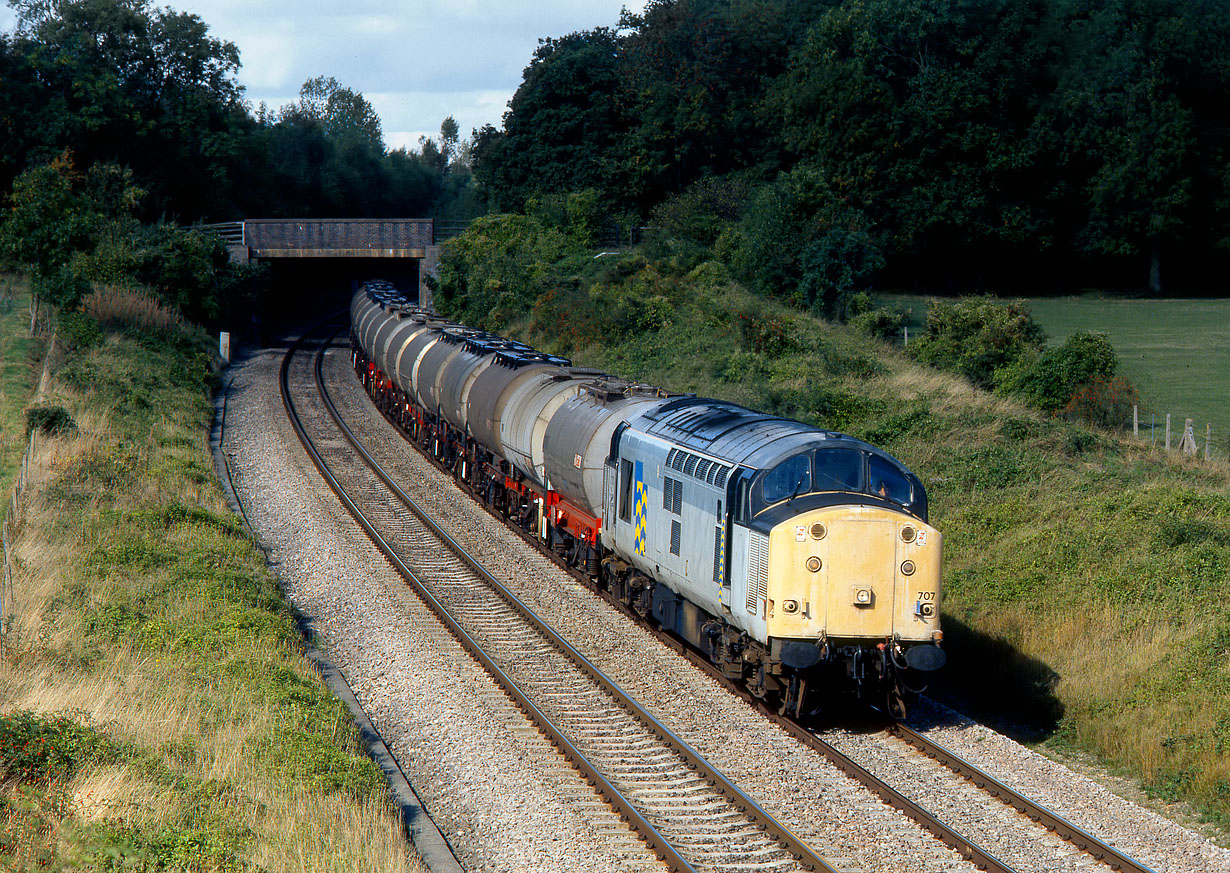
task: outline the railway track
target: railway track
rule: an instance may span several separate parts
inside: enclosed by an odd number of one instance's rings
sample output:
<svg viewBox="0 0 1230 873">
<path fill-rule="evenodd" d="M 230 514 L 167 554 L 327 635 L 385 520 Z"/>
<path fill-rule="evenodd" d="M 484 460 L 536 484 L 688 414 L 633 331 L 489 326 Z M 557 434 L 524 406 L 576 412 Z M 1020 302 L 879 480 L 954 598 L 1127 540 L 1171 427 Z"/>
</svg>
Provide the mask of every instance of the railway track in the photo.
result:
<svg viewBox="0 0 1230 873">
<path fill-rule="evenodd" d="M 779 855 L 767 848 L 754 852 L 737 852 L 723 856 L 715 850 L 695 850 L 701 843 L 693 838 L 677 839 L 692 851 L 676 846 L 665 852 L 658 841 L 669 844 L 677 829 L 650 836 L 651 820 L 663 810 L 688 808 L 710 778 L 681 770 L 670 775 L 678 789 L 673 801 L 664 763 L 671 758 L 659 747 L 652 760 L 642 754 L 642 765 L 623 775 L 624 784 L 650 789 L 638 797 L 648 803 L 640 821 L 620 804 L 634 805 L 631 799 L 613 800 L 605 788 L 599 788 L 663 858 L 679 869 L 791 869 L 791 866 L 824 870 L 835 869 L 819 858 L 809 859 L 797 847 L 806 848 L 796 841 L 792 857 L 781 849 L 790 845 L 786 840 L 777 842 Z M 904 725 L 894 725 L 885 733 L 885 741 L 915 749 L 1019 811 L 1040 832 L 1052 832 L 1089 856 L 1084 862 L 1076 861 L 1076 868 L 1097 869 L 1099 864 L 1128 873 L 1152 873 L 1150 869 L 1018 793 Z M 808 729 L 762 708 L 763 713 L 805 744 L 821 753 L 842 770 L 868 787 L 887 804 L 905 813 L 980 869 L 1006 873 L 1014 869 L 966 837 L 910 797 L 910 787 L 894 785 L 891 777 L 883 778 Z M 613 703 L 593 696 L 593 690 L 578 694 L 572 686 L 547 686 L 541 700 L 553 702 L 542 715 L 549 722 L 552 716 L 560 722 L 555 726 L 566 738 L 570 728 L 577 740 L 566 753 L 571 760 L 583 758 L 585 749 L 596 748 L 612 734 L 624 735 L 633 703 L 620 693 Z M 426 549 L 419 572 L 426 577 L 438 576 L 441 596 L 450 588 L 458 603 L 457 612 L 480 639 L 490 639 L 506 622 L 492 610 L 492 600 L 475 597 L 473 584 L 438 544 L 452 540 L 441 531 L 419 540 L 419 549 Z M 529 665 L 531 655 L 541 653 L 544 629 L 558 651 L 569 652 L 568 659 L 581 656 L 546 627 L 533 633 L 524 632 L 519 640 L 494 644 L 508 663 Z M 680 646 L 672 637 L 663 640 L 753 704 L 758 702 L 720 677 L 704 659 Z M 591 761 L 577 765 L 595 785 L 599 785 L 600 765 L 619 759 L 623 752 L 607 758 L 597 751 Z M 488 576 L 488 592 L 500 591 L 499 597 L 506 603 L 515 598 L 480 568 L 469 567 L 469 571 Z M 753 817 L 739 830 L 728 832 L 745 838 L 764 825 Z M 733 796 L 735 810 L 743 804 L 732 785 L 723 793 L 727 804 Z M 526 675 L 554 668 L 541 666 L 522 670 L 519 676 L 532 685 Z M 667 749 L 677 746 L 678 738 L 659 738 Z M 317 358 L 316 370 L 319 392 L 325 392 Z M 400 490 L 389 480 L 383 486 L 394 492 Z M 385 511 L 386 523 L 398 513 Z M 612 779 L 612 788 L 617 792 L 618 775 Z M 1019 869 L 1050 869 L 1023 865 Z M 399 494 L 397 499 L 408 503 L 409 498 Z M 588 586 L 589 580 L 573 575 Z M 607 597 L 608 601 L 623 609 L 621 605 Z M 589 774 L 590 766 L 599 773 Z"/>
<path fill-rule="evenodd" d="M 661 640 L 690 659 L 715 679 L 759 709 L 765 715 L 806 745 L 821 753 L 837 767 L 869 788 L 887 804 L 902 811 L 979 868 L 994 871 L 1008 871 L 1013 868 L 947 824 L 911 796 L 909 785 L 894 785 L 892 777 L 876 776 L 871 766 L 866 766 L 802 725 L 782 717 L 764 707 L 742 689 L 722 677 L 703 656 L 684 647 L 673 637 L 658 633 Z M 1036 834 L 1052 833 L 1089 857 L 1084 862 L 1076 861 L 1076 866 L 1083 867 L 1092 862 L 1099 862 L 1107 868 L 1132 873 L 1152 873 L 1150 868 L 1005 785 L 953 753 L 904 725 L 891 725 L 883 736 L 884 742 L 893 743 L 895 738 L 943 765 L 969 783 L 1017 810 L 1023 817 L 1036 824 Z M 629 616 L 640 620 L 621 604 L 556 558 L 560 567 Z M 532 543 L 532 538 L 510 523 L 508 528 Z"/>
<path fill-rule="evenodd" d="M 287 354 L 281 371 L 283 402 L 294 429 L 321 474 L 368 535 L 438 617 L 572 763 L 671 868 L 683 871 L 773 871 L 812 870 L 838 872 L 821 858 L 548 627 L 423 512 L 380 467 L 348 429 L 329 397 L 320 368 L 328 341 L 318 342 L 311 362 L 299 343 Z"/>
</svg>

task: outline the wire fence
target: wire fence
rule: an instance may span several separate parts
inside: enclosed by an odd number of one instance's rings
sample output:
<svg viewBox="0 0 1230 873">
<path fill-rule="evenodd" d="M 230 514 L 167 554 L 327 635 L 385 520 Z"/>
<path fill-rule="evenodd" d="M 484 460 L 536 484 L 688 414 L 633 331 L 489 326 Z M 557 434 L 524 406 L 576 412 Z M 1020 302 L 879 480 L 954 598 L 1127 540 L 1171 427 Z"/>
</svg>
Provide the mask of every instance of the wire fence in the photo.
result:
<svg viewBox="0 0 1230 873">
<path fill-rule="evenodd" d="M 0 580 L 0 659 L 4 653 L 5 634 L 8 624 L 6 617 L 13 607 L 14 597 L 12 543 L 21 526 L 21 515 L 24 504 L 24 499 L 29 479 L 30 463 L 36 449 L 37 431 L 32 431 L 23 457 L 21 467 L 13 487 L 3 520 L 0 524 L 0 543 L 3 553 L 3 576 Z"/>
<path fill-rule="evenodd" d="M 1135 439 L 1156 449 L 1176 452 L 1195 459 L 1224 462 L 1230 460 L 1230 429 L 1216 427 L 1210 422 L 1201 423 L 1192 418 L 1174 414 L 1143 411 L 1134 406 L 1132 421 L 1128 423 Z"/>
</svg>

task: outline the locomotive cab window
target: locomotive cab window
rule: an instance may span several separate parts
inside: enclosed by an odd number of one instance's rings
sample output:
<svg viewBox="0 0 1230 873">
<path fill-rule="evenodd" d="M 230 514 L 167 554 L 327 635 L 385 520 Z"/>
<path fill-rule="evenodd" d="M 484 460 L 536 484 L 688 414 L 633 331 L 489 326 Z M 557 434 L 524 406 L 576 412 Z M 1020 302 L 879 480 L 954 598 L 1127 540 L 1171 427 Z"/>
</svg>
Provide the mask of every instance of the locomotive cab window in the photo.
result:
<svg viewBox="0 0 1230 873">
<path fill-rule="evenodd" d="M 870 488 L 871 493 L 903 505 L 910 505 L 913 501 L 913 489 L 909 480 L 905 477 L 900 469 L 885 459 L 872 454 L 869 458 Z"/>
<path fill-rule="evenodd" d="M 797 455 L 782 462 L 768 472 L 762 480 L 762 498 L 765 504 L 770 505 L 797 495 L 808 493 L 811 489 L 811 464 L 809 455 Z"/>
<path fill-rule="evenodd" d="M 859 451 L 848 449 L 821 449 L 815 453 L 815 491 L 862 491 L 863 454 Z"/>
</svg>

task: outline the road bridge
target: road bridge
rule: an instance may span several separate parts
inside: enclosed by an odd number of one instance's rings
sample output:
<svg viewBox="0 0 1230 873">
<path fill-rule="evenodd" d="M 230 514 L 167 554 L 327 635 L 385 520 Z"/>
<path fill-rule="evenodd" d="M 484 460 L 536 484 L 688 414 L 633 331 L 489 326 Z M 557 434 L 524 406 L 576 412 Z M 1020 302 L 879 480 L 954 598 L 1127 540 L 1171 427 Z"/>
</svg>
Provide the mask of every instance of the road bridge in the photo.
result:
<svg viewBox="0 0 1230 873">
<path fill-rule="evenodd" d="M 394 218 L 390 219 L 255 219 L 206 225 L 205 229 L 215 232 L 226 244 L 232 260 L 244 263 L 256 261 L 279 265 L 296 264 L 302 270 L 313 259 L 328 259 L 333 262 L 354 261 L 352 266 L 360 279 L 397 276 L 399 286 L 413 274 L 421 302 L 430 305 L 430 293 L 423 280 L 438 264 L 439 249 L 435 242 L 435 228 L 433 219 Z"/>
</svg>

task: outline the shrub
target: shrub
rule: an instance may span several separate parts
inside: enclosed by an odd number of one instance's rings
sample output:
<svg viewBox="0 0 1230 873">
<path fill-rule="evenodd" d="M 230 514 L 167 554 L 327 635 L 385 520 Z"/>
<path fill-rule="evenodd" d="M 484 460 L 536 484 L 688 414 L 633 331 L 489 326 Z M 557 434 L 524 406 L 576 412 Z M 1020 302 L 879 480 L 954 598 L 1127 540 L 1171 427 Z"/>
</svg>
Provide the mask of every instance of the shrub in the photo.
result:
<svg viewBox="0 0 1230 873">
<path fill-rule="evenodd" d="M 896 308 L 880 308 L 855 314 L 851 319 L 850 324 L 860 331 L 870 336 L 886 341 L 895 341 L 902 337 L 902 331 L 906 321 L 906 313 Z"/>
<path fill-rule="evenodd" d="M 799 167 L 758 189 L 749 202 L 736 232 L 722 236 L 714 246 L 743 281 L 765 294 L 782 297 L 828 318 L 844 319 L 849 296 L 870 280 L 872 274 L 885 264 L 879 245 L 864 214 L 848 205 L 841 194 L 832 190 L 827 175 L 813 168 Z"/>
<path fill-rule="evenodd" d="M 1032 406 L 1047 412 L 1058 412 L 1067 405 L 1078 388 L 1098 378 L 1111 378 L 1117 369 L 1119 361 L 1106 335 L 1087 332 L 1079 332 L 1072 335 L 1062 346 L 1046 350 L 1027 364 L 1013 369 L 1005 375 L 1000 384 L 1001 390 L 1019 395 Z"/>
<path fill-rule="evenodd" d="M 81 350 L 89 348 L 101 340 L 102 332 L 97 322 L 89 315 L 80 311 L 65 312 L 59 320 L 58 327 L 59 336 L 70 350 Z"/>
<path fill-rule="evenodd" d="M 515 318 L 530 311 L 536 300 L 553 285 L 555 272 L 563 274 L 580 264 L 565 260 L 568 256 L 585 254 L 583 246 L 564 232 L 532 217 L 516 215 L 494 215 L 475 220 L 466 232 L 445 244 L 436 278 L 432 281 L 435 303 L 441 312 L 468 324 L 498 330 Z"/>
<path fill-rule="evenodd" d="M 928 313 L 926 333 L 908 347 L 910 354 L 919 361 L 962 374 L 979 386 L 990 389 L 996 385 L 997 372 L 1016 365 L 1039 352 L 1045 340 L 1043 329 L 1032 319 L 1027 303 L 1018 301 L 1005 304 L 989 297 L 967 298 L 952 302 L 933 300 Z"/>
<path fill-rule="evenodd" d="M 750 191 L 749 185 L 745 181 L 729 177 L 701 179 L 680 194 L 665 201 L 654 208 L 651 214 L 652 226 L 665 238 L 687 241 L 708 247 L 712 246 L 724 230 L 737 220 Z"/>
<path fill-rule="evenodd" d="M 846 321 L 849 298 L 859 286 L 866 285 L 876 271 L 883 268 L 885 263 L 878 244 L 872 236 L 860 227 L 862 223 L 857 216 L 851 215 L 838 222 L 833 222 L 827 231 L 807 245 L 801 257 L 802 276 L 799 285 L 799 295 L 804 305 L 827 318 Z"/>
<path fill-rule="evenodd" d="M 77 425 L 69 412 L 60 405 L 48 404 L 31 407 L 26 411 L 27 426 L 26 431 L 27 436 L 36 430 L 43 433 L 53 435 L 71 435 L 77 431 Z"/>
<path fill-rule="evenodd" d="M 798 350 L 798 344 L 790 333 L 791 325 L 782 317 L 766 317 L 759 309 L 749 308 L 736 312 L 735 316 L 744 345 L 750 351 L 772 357 L 777 357 Z"/>
<path fill-rule="evenodd" d="M 1139 395 L 1132 383 L 1120 376 L 1097 376 L 1077 388 L 1064 408 L 1062 413 L 1068 418 L 1080 420 L 1106 427 L 1124 428 L 1130 419 L 1133 406 L 1139 404 Z"/>
<path fill-rule="evenodd" d="M 66 716 L 39 716 L 26 711 L 0 716 L 0 773 L 4 779 L 17 779 L 29 782 L 58 782 L 69 778 L 80 768 L 89 764 L 111 762 L 133 757 L 133 750 L 115 743 L 90 726 Z"/>
</svg>

